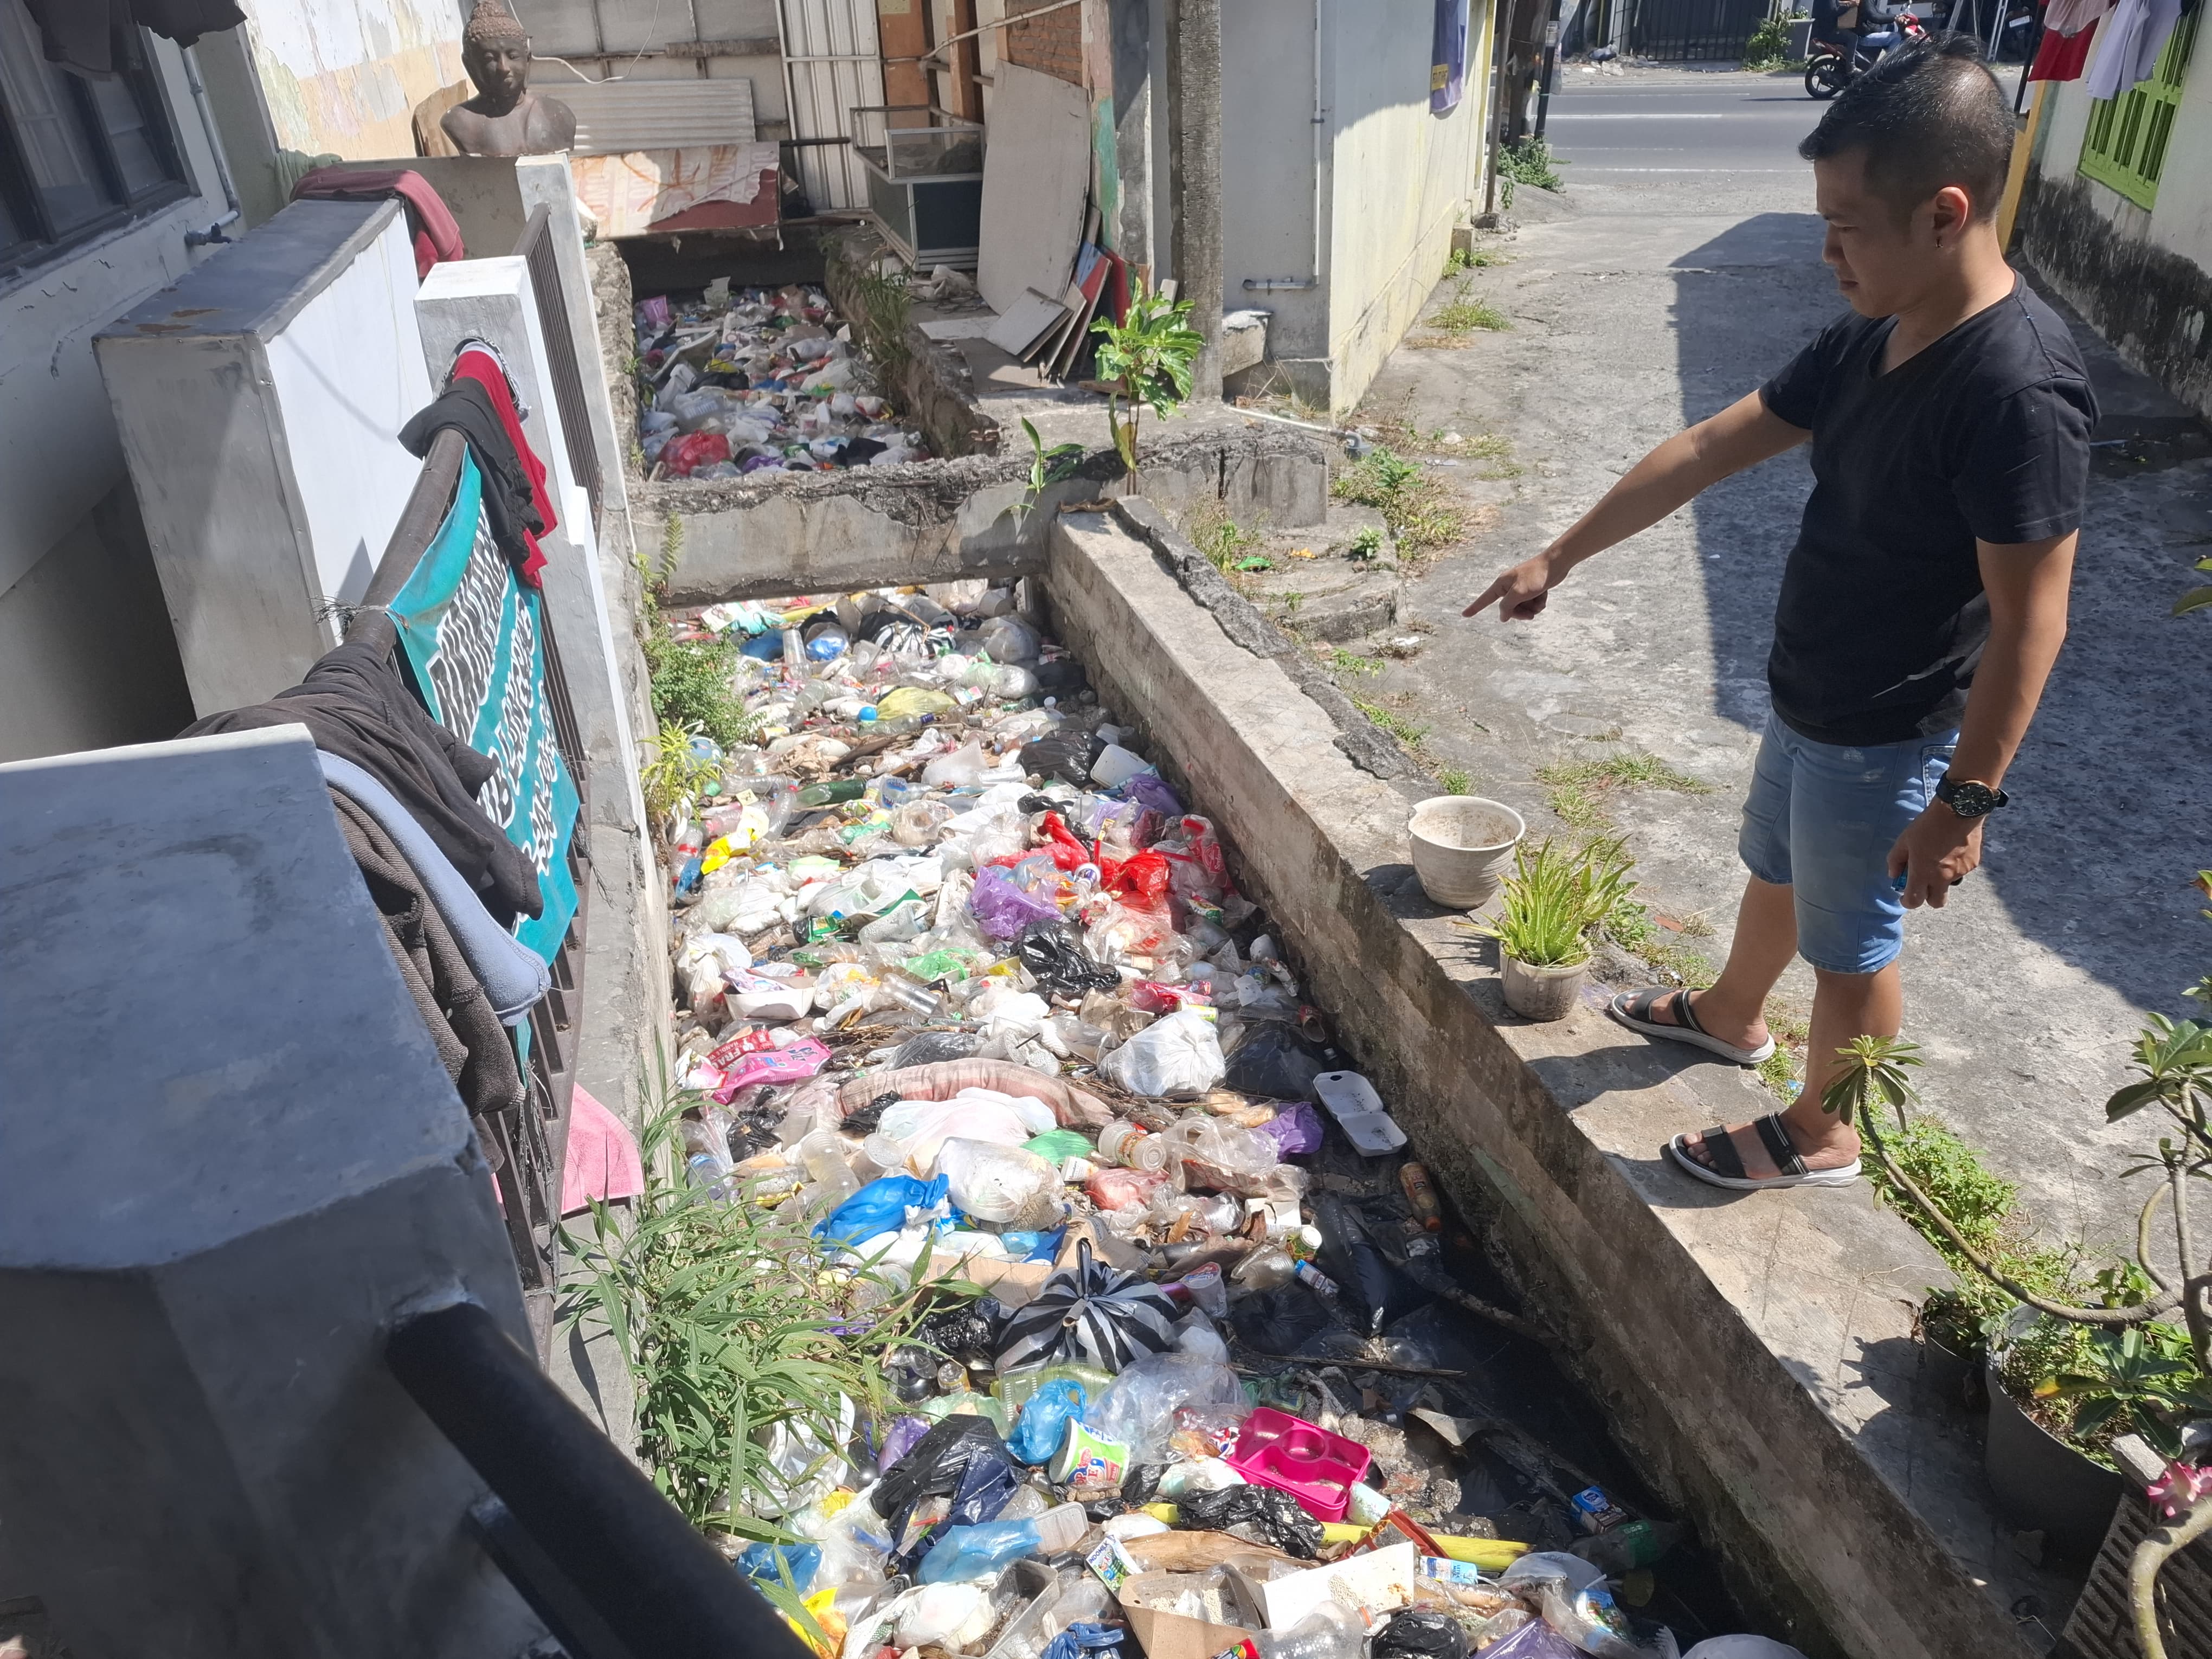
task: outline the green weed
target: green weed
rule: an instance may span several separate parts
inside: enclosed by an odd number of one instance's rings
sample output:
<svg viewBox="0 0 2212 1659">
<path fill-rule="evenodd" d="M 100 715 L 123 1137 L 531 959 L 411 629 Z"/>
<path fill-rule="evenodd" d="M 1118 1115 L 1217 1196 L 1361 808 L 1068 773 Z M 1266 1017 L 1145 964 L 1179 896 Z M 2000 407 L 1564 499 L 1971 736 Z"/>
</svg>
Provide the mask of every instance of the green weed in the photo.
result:
<svg viewBox="0 0 2212 1659">
<path fill-rule="evenodd" d="M 1447 276 L 1469 270 L 1491 268 L 1507 263 L 1506 256 L 1491 249 L 1454 249 L 1449 257 L 1443 275 Z"/>
<path fill-rule="evenodd" d="M 1464 769 L 1447 768 L 1440 770 L 1437 775 L 1438 784 L 1447 795 L 1464 796 L 1472 793 L 1473 784 L 1471 775 Z"/>
<path fill-rule="evenodd" d="M 1384 532 L 1381 526 L 1368 525 L 1360 527 L 1352 537 L 1347 550 L 1350 556 L 1359 559 L 1371 559 L 1380 556 L 1384 547 Z"/>
<path fill-rule="evenodd" d="M 737 641 L 726 635 L 696 641 L 675 641 L 657 621 L 642 642 L 653 703 L 659 725 L 703 733 L 726 749 L 756 740 L 758 721 L 748 714 L 733 686 L 739 649 Z"/>
<path fill-rule="evenodd" d="M 1340 647 L 1332 648 L 1329 664 L 1332 672 L 1340 674 L 1352 674 L 1370 677 L 1381 675 L 1386 665 L 1378 659 L 1358 655 Z"/>
<path fill-rule="evenodd" d="M 1226 574 L 1236 567 L 1247 550 L 1257 544 L 1259 536 L 1238 525 L 1214 503 L 1208 501 L 1193 515 L 1189 532 L 1193 543 L 1217 569 Z"/>
<path fill-rule="evenodd" d="M 1486 301 L 1468 297 L 1464 283 L 1452 301 L 1437 311 L 1430 319 L 1432 326 L 1445 334 L 1462 336 L 1476 330 L 1504 331 L 1512 328 L 1511 319 L 1500 309 Z"/>
<path fill-rule="evenodd" d="M 1428 725 L 1415 723 L 1402 714 L 1382 705 L 1356 698 L 1352 699 L 1354 706 L 1375 725 L 1409 749 L 1417 746 L 1431 729 Z"/>
<path fill-rule="evenodd" d="M 1376 446 L 1358 461 L 1341 471 L 1331 487 L 1336 499 L 1377 507 L 1401 550 L 1415 554 L 1446 546 L 1457 540 L 1465 528 L 1465 514 L 1438 481 L 1429 476 L 1417 462 L 1408 461 L 1387 447 Z"/>
<path fill-rule="evenodd" d="M 1585 761 L 1553 763 L 1537 769 L 1536 777 L 1546 786 L 1547 803 L 1557 816 L 1571 828 L 1588 832 L 1609 829 L 1613 822 L 1604 805 L 1604 797 L 1616 789 L 1653 788 L 1698 796 L 1711 792 L 1711 786 L 1650 754 L 1625 750 Z"/>
</svg>

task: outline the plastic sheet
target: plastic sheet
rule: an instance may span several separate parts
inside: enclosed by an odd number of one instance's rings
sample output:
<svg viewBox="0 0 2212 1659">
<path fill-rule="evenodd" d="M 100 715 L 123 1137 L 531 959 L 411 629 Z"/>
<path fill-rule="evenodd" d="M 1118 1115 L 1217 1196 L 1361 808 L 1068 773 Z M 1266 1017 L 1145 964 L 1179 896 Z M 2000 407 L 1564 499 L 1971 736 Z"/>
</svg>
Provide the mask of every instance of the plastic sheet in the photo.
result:
<svg viewBox="0 0 2212 1659">
<path fill-rule="evenodd" d="M 1134 1094 L 1157 1098 L 1198 1098 L 1221 1081 L 1226 1069 L 1213 1021 L 1198 1010 L 1186 1009 L 1155 1022 L 1107 1055 L 1101 1066 L 1107 1077 Z"/>
</svg>

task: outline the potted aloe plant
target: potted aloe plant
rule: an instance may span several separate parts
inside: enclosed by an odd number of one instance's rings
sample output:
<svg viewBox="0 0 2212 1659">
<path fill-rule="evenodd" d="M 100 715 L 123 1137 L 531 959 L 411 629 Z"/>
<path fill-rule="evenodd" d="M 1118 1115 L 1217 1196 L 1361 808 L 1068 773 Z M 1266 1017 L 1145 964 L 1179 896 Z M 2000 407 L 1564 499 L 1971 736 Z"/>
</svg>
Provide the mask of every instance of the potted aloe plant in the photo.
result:
<svg viewBox="0 0 2212 1659">
<path fill-rule="evenodd" d="M 1591 951 L 1589 935 L 1635 887 L 1624 838 L 1617 836 L 1592 841 L 1581 848 L 1560 847 L 1549 838 L 1533 845 L 1524 842 L 1516 851 L 1513 874 L 1504 882 L 1502 901 L 1495 920 L 1477 926 L 1500 946 L 1502 991 L 1509 1008 L 1527 1018 L 1547 1021 L 1562 1018 L 1576 1004 L 1587 975 Z"/>
<path fill-rule="evenodd" d="M 2108 1122 L 2154 1111 L 2163 1132 L 2120 1173 L 2156 1177 L 2139 1213 L 2136 1254 L 2095 1275 L 2096 1301 L 2033 1288 L 1989 1254 L 1898 1162 L 1880 1108 L 1887 1106 L 1903 1133 L 1917 1051 L 1904 1039 L 1861 1036 L 1838 1051 L 1845 1064 L 1822 1097 L 1822 1106 L 1855 1126 L 1887 1184 L 1926 1218 L 1950 1255 L 2002 1291 L 2016 1306 L 1990 1321 L 1989 1472 L 2001 1503 L 2025 1526 L 2043 1528 L 2051 1543 L 2076 1555 L 2094 1552 L 2124 1485 L 2106 1449 L 2118 1433 L 2138 1434 L 2168 1462 L 2157 1489 L 2166 1497 L 2166 1518 L 2136 1547 L 2130 1581 L 2136 1636 L 2145 1659 L 2166 1659 L 2154 1590 L 2157 1571 L 2172 1553 L 2212 1532 L 2212 1474 L 2191 1427 L 2212 1419 L 2212 1247 L 2191 1215 L 2198 1183 L 2212 1175 L 2212 1021 L 2152 1015 L 2136 1044 L 2135 1079 L 2112 1094 L 2105 1106 Z M 2212 975 L 2189 993 L 2212 1003 Z M 2170 1258 L 2153 1243 L 2169 1227 Z M 2200 872 L 2197 881 L 2212 896 L 2212 872 Z"/>
</svg>

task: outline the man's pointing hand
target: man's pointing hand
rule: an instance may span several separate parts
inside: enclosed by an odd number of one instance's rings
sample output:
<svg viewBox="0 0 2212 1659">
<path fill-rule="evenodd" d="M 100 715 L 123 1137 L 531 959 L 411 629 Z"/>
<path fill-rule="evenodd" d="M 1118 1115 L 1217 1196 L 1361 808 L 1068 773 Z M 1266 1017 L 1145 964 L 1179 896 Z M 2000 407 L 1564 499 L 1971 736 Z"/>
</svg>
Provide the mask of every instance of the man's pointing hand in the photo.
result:
<svg viewBox="0 0 2212 1659">
<path fill-rule="evenodd" d="M 1502 572 L 1462 614 L 1472 617 L 1494 603 L 1498 605 L 1500 620 L 1533 620 L 1546 606 L 1548 592 L 1561 577 L 1553 571 L 1547 554 L 1539 554 Z"/>
</svg>

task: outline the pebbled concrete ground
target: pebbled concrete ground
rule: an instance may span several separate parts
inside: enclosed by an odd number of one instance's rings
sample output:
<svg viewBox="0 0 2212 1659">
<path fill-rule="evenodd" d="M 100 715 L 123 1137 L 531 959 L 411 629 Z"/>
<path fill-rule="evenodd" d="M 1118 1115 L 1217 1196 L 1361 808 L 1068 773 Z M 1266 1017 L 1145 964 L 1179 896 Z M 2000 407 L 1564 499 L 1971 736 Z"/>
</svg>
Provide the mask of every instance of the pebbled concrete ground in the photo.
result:
<svg viewBox="0 0 2212 1659">
<path fill-rule="evenodd" d="M 1521 473 L 1504 489 L 1433 441 L 1422 453 L 1481 512 L 1475 538 L 1407 574 L 1394 635 L 1413 616 L 1431 629 L 1418 654 L 1358 679 L 1357 692 L 1427 726 L 1426 757 L 1523 809 L 1537 832 L 1553 827 L 1534 769 L 1627 747 L 1656 754 L 1711 787 L 1708 794 L 1619 793 L 1609 803 L 1639 860 L 1645 898 L 1666 918 L 1716 930 L 1695 948 L 1723 951 L 1742 878 L 1734 851 L 1739 805 L 1766 709 L 1764 666 L 1779 573 L 1810 483 L 1802 451 L 1741 476 L 1577 573 L 1533 627 L 1456 614 L 1498 569 L 1541 547 L 1653 444 L 1754 387 L 1842 308 L 1819 253 L 1809 170 L 1792 151 L 1818 112 L 1779 77 L 1680 72 L 1572 80 L 1554 104 L 1553 138 L 1573 161 L 1564 199 L 1523 191 L 1516 228 L 1487 242 L 1509 262 L 1472 275 L 1469 292 L 1508 313 L 1511 331 L 1401 349 L 1363 405 L 1362 421 L 1510 438 Z M 2142 1187 L 2116 1177 L 2142 1129 L 2103 1126 L 2102 1100 L 2119 1082 L 2144 1011 L 2191 1012 L 2180 992 L 2212 966 L 2212 927 L 2186 883 L 2212 860 L 2212 619 L 2166 615 L 2212 537 L 2212 461 L 2114 449 L 2093 484 L 2069 643 L 2008 785 L 2016 800 L 1989 832 L 1985 865 L 1943 910 L 1911 918 L 1906 950 L 1907 1034 L 1923 1045 L 1925 1104 L 2016 1182 L 2045 1233 L 2098 1243 L 2131 1236 Z M 2130 411 L 2158 404 L 2154 388 L 2112 385 Z M 1811 975 L 1799 965 L 1783 994 L 1808 1005 Z M 2125 374 L 2108 351 L 2098 373 Z"/>
</svg>

